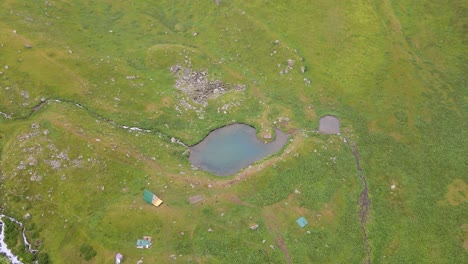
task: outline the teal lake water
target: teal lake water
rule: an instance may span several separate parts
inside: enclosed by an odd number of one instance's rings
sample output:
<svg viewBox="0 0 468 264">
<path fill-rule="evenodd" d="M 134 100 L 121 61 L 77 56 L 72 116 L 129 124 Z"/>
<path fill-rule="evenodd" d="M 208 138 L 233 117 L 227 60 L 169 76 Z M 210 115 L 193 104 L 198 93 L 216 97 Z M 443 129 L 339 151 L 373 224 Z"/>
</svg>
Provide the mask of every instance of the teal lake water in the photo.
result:
<svg viewBox="0 0 468 264">
<path fill-rule="evenodd" d="M 279 151 L 286 143 L 288 139 L 288 135 L 278 129 L 275 129 L 275 141 L 268 143 L 264 143 L 257 138 L 256 131 L 253 127 L 243 124 L 232 124 L 213 131 L 202 141 L 196 145 L 192 146 L 189 159 L 192 165 L 213 173 L 219 176 L 226 176 L 234 174 L 256 161 L 260 160 Z"/>
</svg>

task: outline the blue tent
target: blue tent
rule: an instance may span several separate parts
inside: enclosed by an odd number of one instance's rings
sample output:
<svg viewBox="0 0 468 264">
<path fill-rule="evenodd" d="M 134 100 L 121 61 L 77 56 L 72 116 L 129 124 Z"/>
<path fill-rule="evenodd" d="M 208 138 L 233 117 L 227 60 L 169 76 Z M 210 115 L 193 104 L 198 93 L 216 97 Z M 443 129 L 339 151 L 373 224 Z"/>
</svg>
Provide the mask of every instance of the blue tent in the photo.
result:
<svg viewBox="0 0 468 264">
<path fill-rule="evenodd" d="M 151 242 L 147 240 L 142 239 L 138 239 L 140 240 L 137 240 L 136 247 L 139 248 L 149 248 L 151 246 Z"/>
<path fill-rule="evenodd" d="M 308 223 L 308 221 L 303 217 L 301 217 L 296 220 L 296 221 L 301 228 L 305 227 Z"/>
</svg>

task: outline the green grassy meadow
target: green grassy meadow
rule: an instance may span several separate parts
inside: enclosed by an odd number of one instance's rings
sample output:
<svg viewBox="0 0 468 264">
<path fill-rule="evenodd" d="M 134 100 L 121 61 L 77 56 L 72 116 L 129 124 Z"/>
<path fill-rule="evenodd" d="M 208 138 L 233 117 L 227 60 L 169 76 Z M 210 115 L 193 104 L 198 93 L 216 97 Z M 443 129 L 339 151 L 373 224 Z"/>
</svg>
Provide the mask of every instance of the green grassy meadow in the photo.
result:
<svg viewBox="0 0 468 264">
<path fill-rule="evenodd" d="M 47 254 L 49 263 L 113 263 L 116 252 L 124 254 L 124 263 L 135 263 L 141 259 L 146 263 L 369 263 L 464 263 L 468 261 L 467 112 L 467 2 L 459 0 L 448 1 L 380 0 L 365 1 L 305 0 L 293 1 L 241 0 L 161 1 L 44 1 L 2 0 L 0 4 L 0 163 L 0 211 L 23 221 L 28 237 L 41 254 Z M 232 176 L 223 178 L 192 168 L 182 145 L 170 143 L 173 136 L 189 146 L 200 142 L 211 130 L 239 121 L 254 126 L 260 134 L 277 126 L 290 134 L 290 141 L 282 151 Z M 176 78 L 168 68 L 177 64 L 199 71 L 206 70 L 210 79 L 247 86 L 245 91 L 232 91 L 209 101 L 206 107 L 192 103 L 197 109 L 185 109 L 180 102 L 186 97 L 174 87 Z M 371 204 L 365 229 L 371 253 L 368 257 L 359 218 L 359 196 L 363 188 L 352 150 L 354 142 L 358 146 Z M 333 114 L 341 119 L 341 135 L 323 135 L 316 133 L 320 117 Z M 150 189 L 165 201 L 157 209 L 142 200 L 143 189 Z M 137 249 L 134 242 L 145 235 L 152 236 L 154 243 L 150 249 Z M 84 245 L 91 246 L 97 254 L 88 261 L 80 249 Z M 191 206 L 187 198 L 199 194 L 205 196 L 203 202 Z M 310 223 L 301 229 L 294 220 L 303 215 Z M 142 128 L 150 132 L 130 131 L 122 126 Z M 16 254 L 22 254 L 20 240 L 16 238 Z M 259 224 L 258 230 L 249 230 L 253 223 Z"/>
</svg>

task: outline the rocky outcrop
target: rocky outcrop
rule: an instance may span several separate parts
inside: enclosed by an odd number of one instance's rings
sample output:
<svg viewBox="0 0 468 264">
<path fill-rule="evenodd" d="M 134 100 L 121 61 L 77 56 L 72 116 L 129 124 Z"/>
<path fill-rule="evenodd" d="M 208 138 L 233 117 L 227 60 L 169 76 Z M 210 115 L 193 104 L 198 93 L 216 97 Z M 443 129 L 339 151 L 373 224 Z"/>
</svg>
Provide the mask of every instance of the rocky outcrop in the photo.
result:
<svg viewBox="0 0 468 264">
<path fill-rule="evenodd" d="M 228 83 L 225 83 L 220 80 L 211 80 L 208 76 L 208 71 L 195 71 L 190 68 L 185 68 L 178 64 L 170 68 L 171 72 L 177 77 L 175 85 L 176 89 L 180 90 L 191 98 L 195 102 L 203 105 L 207 105 L 208 99 L 215 98 L 224 94 L 231 90 L 241 91 L 245 90 L 245 85 L 240 84 L 232 85 Z"/>
</svg>

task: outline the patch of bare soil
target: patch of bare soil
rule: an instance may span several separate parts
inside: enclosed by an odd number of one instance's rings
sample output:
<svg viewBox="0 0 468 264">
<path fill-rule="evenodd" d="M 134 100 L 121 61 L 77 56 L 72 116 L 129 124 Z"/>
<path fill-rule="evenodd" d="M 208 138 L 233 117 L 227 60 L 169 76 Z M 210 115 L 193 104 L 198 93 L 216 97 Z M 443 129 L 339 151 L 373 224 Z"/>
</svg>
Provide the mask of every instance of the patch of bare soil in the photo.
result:
<svg viewBox="0 0 468 264">
<path fill-rule="evenodd" d="M 249 203 L 243 201 L 238 197 L 235 195 L 229 195 L 228 198 L 231 202 L 249 207 L 256 208 L 256 206 Z"/>
<path fill-rule="evenodd" d="M 275 240 L 276 243 L 278 247 L 282 250 L 285 255 L 286 260 L 288 264 L 292 263 L 291 262 L 291 258 L 288 250 L 284 242 L 283 236 L 281 234 L 280 226 L 276 217 L 276 216 L 273 211 L 264 208 L 263 213 L 264 217 L 267 228 L 275 235 L 278 237 Z"/>
<path fill-rule="evenodd" d="M 468 250 L 468 224 L 463 224 L 462 228 L 463 236 L 462 234 L 463 238 L 462 236 L 463 244 L 463 248 L 466 250 Z"/>
<path fill-rule="evenodd" d="M 276 243 L 280 249 L 284 252 L 286 259 L 287 263 L 290 264 L 291 262 L 291 258 L 288 250 L 284 242 L 283 236 L 282 236 L 274 241 L 276 242 Z"/>
<path fill-rule="evenodd" d="M 468 201 L 468 185 L 461 179 L 456 179 L 449 185 L 448 186 L 448 191 L 446 195 L 445 196 L 445 201 L 449 203 L 449 204 L 453 206 L 457 206 L 464 202 Z"/>
</svg>

